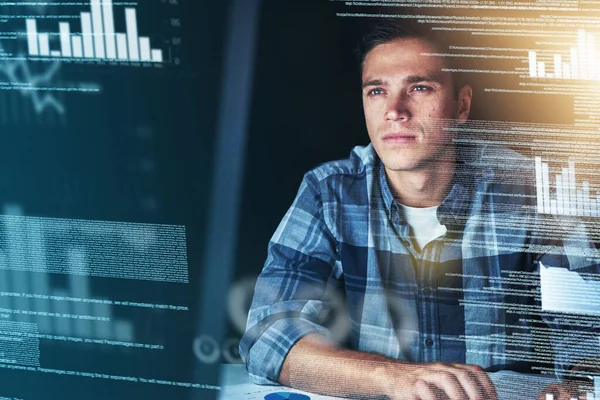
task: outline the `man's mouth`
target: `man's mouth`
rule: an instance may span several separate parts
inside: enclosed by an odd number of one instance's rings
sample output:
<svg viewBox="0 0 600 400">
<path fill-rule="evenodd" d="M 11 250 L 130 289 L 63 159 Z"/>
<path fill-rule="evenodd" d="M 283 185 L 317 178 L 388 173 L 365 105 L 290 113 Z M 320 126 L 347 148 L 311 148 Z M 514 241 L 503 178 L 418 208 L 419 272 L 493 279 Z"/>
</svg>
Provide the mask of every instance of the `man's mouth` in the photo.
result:
<svg viewBox="0 0 600 400">
<path fill-rule="evenodd" d="M 391 133 L 383 136 L 382 141 L 387 144 L 407 144 L 415 142 L 417 139 L 417 135 L 408 133 Z"/>
</svg>

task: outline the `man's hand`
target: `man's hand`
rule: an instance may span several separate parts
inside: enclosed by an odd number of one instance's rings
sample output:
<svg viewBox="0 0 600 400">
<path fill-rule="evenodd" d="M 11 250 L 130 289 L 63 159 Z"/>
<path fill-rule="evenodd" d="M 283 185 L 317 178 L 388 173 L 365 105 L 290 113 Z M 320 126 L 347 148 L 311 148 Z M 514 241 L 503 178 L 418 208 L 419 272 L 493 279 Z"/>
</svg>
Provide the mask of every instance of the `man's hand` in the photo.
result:
<svg viewBox="0 0 600 400">
<path fill-rule="evenodd" d="M 408 364 L 392 365 L 388 368 L 387 379 L 387 389 L 388 397 L 393 400 L 497 400 L 497 395 L 494 385 L 481 367 L 473 365 L 437 363 L 417 364 Z"/>
<path fill-rule="evenodd" d="M 547 400 L 546 394 L 553 394 L 553 400 L 570 400 L 574 398 L 578 400 L 587 400 L 586 393 L 594 391 L 593 384 L 579 381 L 565 380 L 563 382 L 546 386 L 540 393 L 536 400 Z"/>
<path fill-rule="evenodd" d="M 292 348 L 285 359 L 279 378 L 280 384 L 311 392 L 340 397 L 366 399 L 415 400 L 497 400 L 496 388 L 481 367 L 473 365 L 437 363 L 412 363 L 389 358 L 379 355 L 340 348 L 330 342 L 319 334 L 310 334 L 299 340 Z"/>
</svg>

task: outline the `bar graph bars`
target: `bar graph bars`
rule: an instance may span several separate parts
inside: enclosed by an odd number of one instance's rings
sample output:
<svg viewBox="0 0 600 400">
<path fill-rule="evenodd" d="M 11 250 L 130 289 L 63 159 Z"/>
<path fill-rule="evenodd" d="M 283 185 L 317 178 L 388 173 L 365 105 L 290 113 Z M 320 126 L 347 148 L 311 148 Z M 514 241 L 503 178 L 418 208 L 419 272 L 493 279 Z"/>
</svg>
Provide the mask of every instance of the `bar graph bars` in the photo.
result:
<svg viewBox="0 0 600 400">
<path fill-rule="evenodd" d="M 5 233 L 7 245 L 5 251 L 0 251 L 0 310 L 11 310 L 17 322 L 36 323 L 40 333 L 45 334 L 133 342 L 135 337 L 134 327 L 131 321 L 113 318 L 113 311 L 109 301 L 92 297 L 89 275 L 84 274 L 89 268 L 89 260 L 84 248 L 69 246 L 64 247 L 68 283 L 66 288 L 55 288 L 51 285 L 49 272 L 45 272 L 50 251 L 47 247 L 47 240 L 39 219 L 23 217 L 21 207 L 12 205 L 3 207 L 3 213 L 9 214 L 0 216 L 0 226 Z M 40 271 L 30 272 L 21 270 L 23 264 L 39 263 Z M 28 294 L 36 294 L 33 298 L 27 297 Z M 12 293 L 19 296 L 8 296 Z"/>
<path fill-rule="evenodd" d="M 543 163 L 541 157 L 535 156 L 536 185 L 537 209 L 539 213 L 547 214 L 573 216 L 600 217 L 600 191 L 597 191 L 592 197 L 590 185 L 588 181 L 582 181 L 579 188 L 576 178 L 575 165 L 574 161 L 568 161 L 568 167 L 561 168 L 561 173 L 555 174 L 551 180 L 548 163 Z M 553 184 L 554 190 L 550 191 Z"/>
<path fill-rule="evenodd" d="M 580 80 L 600 80 L 600 69 L 599 50 L 596 43 L 594 35 L 588 32 L 584 29 L 577 30 L 577 42 L 575 46 L 569 48 L 568 54 L 554 54 L 542 62 L 537 51 L 529 51 L 529 76 L 533 78 L 546 78 Z"/>
<path fill-rule="evenodd" d="M 126 33 L 120 33 L 115 31 L 113 0 L 91 0 L 89 12 L 80 12 L 80 33 L 76 33 L 69 22 L 59 22 L 59 38 L 60 50 L 51 49 L 51 39 L 54 35 L 39 32 L 36 19 L 26 19 L 26 27 L 28 46 L 28 53 L 30 57 L 74 58 L 95 60 L 164 63 L 162 49 L 152 48 L 149 37 L 139 36 L 137 13 L 135 8 L 126 8 L 124 13 L 125 19 Z"/>
</svg>

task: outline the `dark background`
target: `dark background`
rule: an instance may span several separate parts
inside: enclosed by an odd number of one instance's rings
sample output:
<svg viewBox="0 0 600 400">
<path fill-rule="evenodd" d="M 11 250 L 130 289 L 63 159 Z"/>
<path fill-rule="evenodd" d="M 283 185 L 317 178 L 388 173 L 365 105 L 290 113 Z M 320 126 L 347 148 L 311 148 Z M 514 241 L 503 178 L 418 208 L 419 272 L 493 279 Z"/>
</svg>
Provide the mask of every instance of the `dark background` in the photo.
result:
<svg viewBox="0 0 600 400">
<path fill-rule="evenodd" d="M 259 273 L 266 258 L 267 243 L 294 198 L 304 173 L 323 162 L 348 157 L 353 146 L 369 144 L 369 138 L 365 128 L 361 101 L 360 72 L 357 60 L 353 53 L 358 35 L 359 24 L 355 21 L 343 21 L 335 16 L 335 8 L 325 1 L 312 0 L 299 2 L 263 1 L 255 68 L 252 108 L 250 114 L 246 169 L 244 173 L 244 188 L 242 196 L 237 276 L 255 275 Z"/>
</svg>

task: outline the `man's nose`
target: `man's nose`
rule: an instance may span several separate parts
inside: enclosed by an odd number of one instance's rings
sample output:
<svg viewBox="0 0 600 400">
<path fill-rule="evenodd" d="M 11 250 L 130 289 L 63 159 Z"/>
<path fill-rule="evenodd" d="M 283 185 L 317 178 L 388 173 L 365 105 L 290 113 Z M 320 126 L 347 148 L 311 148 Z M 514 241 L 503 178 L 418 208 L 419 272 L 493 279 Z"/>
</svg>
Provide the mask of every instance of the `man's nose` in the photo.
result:
<svg viewBox="0 0 600 400">
<path fill-rule="evenodd" d="M 409 101 L 408 97 L 405 93 L 401 93 L 389 99 L 388 107 L 386 113 L 386 120 L 393 121 L 408 121 L 411 116 Z"/>
</svg>

